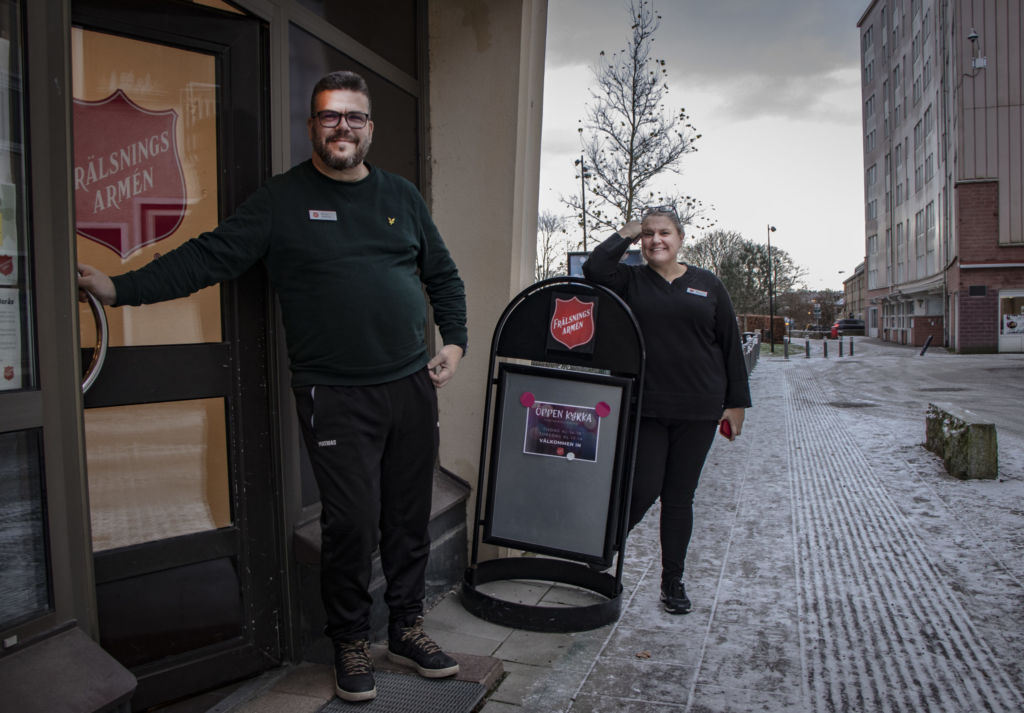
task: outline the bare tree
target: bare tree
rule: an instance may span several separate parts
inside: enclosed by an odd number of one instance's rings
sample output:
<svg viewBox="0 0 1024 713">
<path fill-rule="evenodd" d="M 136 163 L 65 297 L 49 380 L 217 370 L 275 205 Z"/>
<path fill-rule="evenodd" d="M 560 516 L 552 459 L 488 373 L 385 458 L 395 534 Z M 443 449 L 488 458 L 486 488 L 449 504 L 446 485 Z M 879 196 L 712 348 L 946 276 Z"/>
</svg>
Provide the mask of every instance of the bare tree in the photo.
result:
<svg viewBox="0 0 1024 713">
<path fill-rule="evenodd" d="M 565 229 L 566 218 L 549 211 L 542 211 L 538 217 L 537 254 L 537 262 L 535 268 L 535 280 L 539 281 L 551 277 L 567 274 L 567 251 L 568 247 L 567 236 Z"/>
<path fill-rule="evenodd" d="M 650 0 L 630 0 L 631 35 L 627 48 L 607 56 L 603 50 L 594 71 L 596 88 L 591 90 L 592 103 L 588 104 L 586 118 L 579 129 L 583 145 L 583 175 L 589 197 L 584 211 L 584 195 L 563 198 L 563 202 L 580 216 L 580 224 L 592 229 L 612 229 L 638 216 L 643 206 L 673 204 L 684 224 L 706 223 L 703 205 L 693 197 L 655 190 L 651 181 L 667 172 L 679 173 L 683 156 L 696 150 L 694 143 L 699 138 L 684 109 L 668 113 L 665 106 L 669 90 L 665 60 L 652 57 L 652 45 L 662 17 L 654 11 Z"/>
<path fill-rule="evenodd" d="M 690 264 L 707 269 L 718 275 L 722 275 L 727 261 L 737 253 L 744 242 L 744 238 L 738 232 L 719 229 L 707 232 L 704 236 L 691 242 L 684 243 L 682 254 L 683 260 Z"/>
<path fill-rule="evenodd" d="M 795 265 L 787 252 L 777 248 L 773 249 L 770 263 L 766 246 L 762 244 L 743 239 L 735 252 L 725 257 L 718 275 L 727 288 L 738 313 L 765 314 L 769 313 L 769 285 L 777 297 L 793 290 L 803 274 L 803 270 Z M 769 283 L 769 270 L 773 281 Z"/>
</svg>

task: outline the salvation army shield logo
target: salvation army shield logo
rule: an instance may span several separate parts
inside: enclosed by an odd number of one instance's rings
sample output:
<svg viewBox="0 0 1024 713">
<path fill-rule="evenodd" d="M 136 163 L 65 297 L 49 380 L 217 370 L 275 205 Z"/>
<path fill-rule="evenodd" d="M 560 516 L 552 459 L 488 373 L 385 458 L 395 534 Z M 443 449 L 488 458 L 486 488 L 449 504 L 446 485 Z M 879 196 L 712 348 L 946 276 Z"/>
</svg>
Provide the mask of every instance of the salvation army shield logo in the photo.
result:
<svg viewBox="0 0 1024 713">
<path fill-rule="evenodd" d="M 553 295 L 553 307 L 549 327 L 548 348 L 572 351 L 580 353 L 593 353 L 597 302 L 596 298 L 589 301 L 582 300 L 577 296 L 566 299 Z"/>
<path fill-rule="evenodd" d="M 78 233 L 113 250 L 123 259 L 145 246 L 161 240 L 174 232 L 183 220 L 186 202 L 185 182 L 176 144 L 177 112 L 173 110 L 153 111 L 141 108 L 119 89 L 110 96 L 96 103 L 74 99 L 75 181 L 76 227 Z"/>
</svg>

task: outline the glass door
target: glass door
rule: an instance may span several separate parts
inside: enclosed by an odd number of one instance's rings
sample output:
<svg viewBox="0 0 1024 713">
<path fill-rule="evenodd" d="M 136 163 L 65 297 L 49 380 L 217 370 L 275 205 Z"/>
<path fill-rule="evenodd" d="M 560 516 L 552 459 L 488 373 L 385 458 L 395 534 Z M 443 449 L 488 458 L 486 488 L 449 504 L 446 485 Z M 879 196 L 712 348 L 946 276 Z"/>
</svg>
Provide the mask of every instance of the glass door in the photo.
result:
<svg viewBox="0 0 1024 713">
<path fill-rule="evenodd" d="M 272 451 L 268 356 L 270 300 L 262 268 L 255 268 L 238 280 L 158 305 L 107 309 L 109 348 L 103 369 L 83 400 L 91 524 L 101 645 L 140 679 L 133 706 L 140 709 L 258 671 L 279 661 L 280 564 L 276 544 L 278 513 Z M 75 215 L 78 259 L 114 275 L 142 266 L 216 225 L 267 176 L 263 87 L 265 27 L 239 13 L 180 3 L 89 0 L 73 2 L 72 45 Z M 83 349 L 95 342 L 92 314 L 81 307 Z"/>
<path fill-rule="evenodd" d="M 999 290 L 999 337 L 998 352 L 1024 352 L 1024 290 L 1004 290 Z"/>
</svg>

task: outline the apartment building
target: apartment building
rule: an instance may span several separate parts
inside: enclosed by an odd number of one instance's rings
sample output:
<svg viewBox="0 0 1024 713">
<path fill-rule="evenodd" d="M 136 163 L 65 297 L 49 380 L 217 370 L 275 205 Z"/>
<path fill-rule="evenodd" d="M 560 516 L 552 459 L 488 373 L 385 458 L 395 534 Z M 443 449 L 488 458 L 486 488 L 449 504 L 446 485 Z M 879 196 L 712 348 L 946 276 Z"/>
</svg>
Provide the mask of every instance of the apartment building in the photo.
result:
<svg viewBox="0 0 1024 713">
<path fill-rule="evenodd" d="M 844 304 L 840 317 L 864 319 L 866 314 L 865 305 L 865 263 L 863 262 L 856 266 L 852 275 L 844 280 Z"/>
<path fill-rule="evenodd" d="M 1024 351 L 1024 124 L 1021 38 L 1024 34 L 1024 12 L 1018 0 L 873 0 L 858 23 L 861 39 L 865 185 L 865 318 L 868 334 L 897 343 L 921 345 L 929 338 L 960 352 Z"/>
</svg>

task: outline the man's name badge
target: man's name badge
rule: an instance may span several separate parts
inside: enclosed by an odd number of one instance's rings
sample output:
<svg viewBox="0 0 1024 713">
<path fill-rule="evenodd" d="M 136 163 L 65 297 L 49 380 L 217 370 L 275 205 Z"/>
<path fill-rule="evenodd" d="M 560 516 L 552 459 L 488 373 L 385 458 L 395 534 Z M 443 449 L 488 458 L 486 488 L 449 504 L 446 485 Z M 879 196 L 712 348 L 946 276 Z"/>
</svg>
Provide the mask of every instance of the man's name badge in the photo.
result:
<svg viewBox="0 0 1024 713">
<path fill-rule="evenodd" d="M 702 297 L 707 297 L 708 295 L 707 291 L 697 289 L 692 287 L 688 287 L 686 291 L 690 294 L 696 295 Z"/>
<path fill-rule="evenodd" d="M 318 210 L 309 210 L 309 216 L 310 220 L 329 221 L 337 221 L 337 215 L 336 211 Z"/>
</svg>

